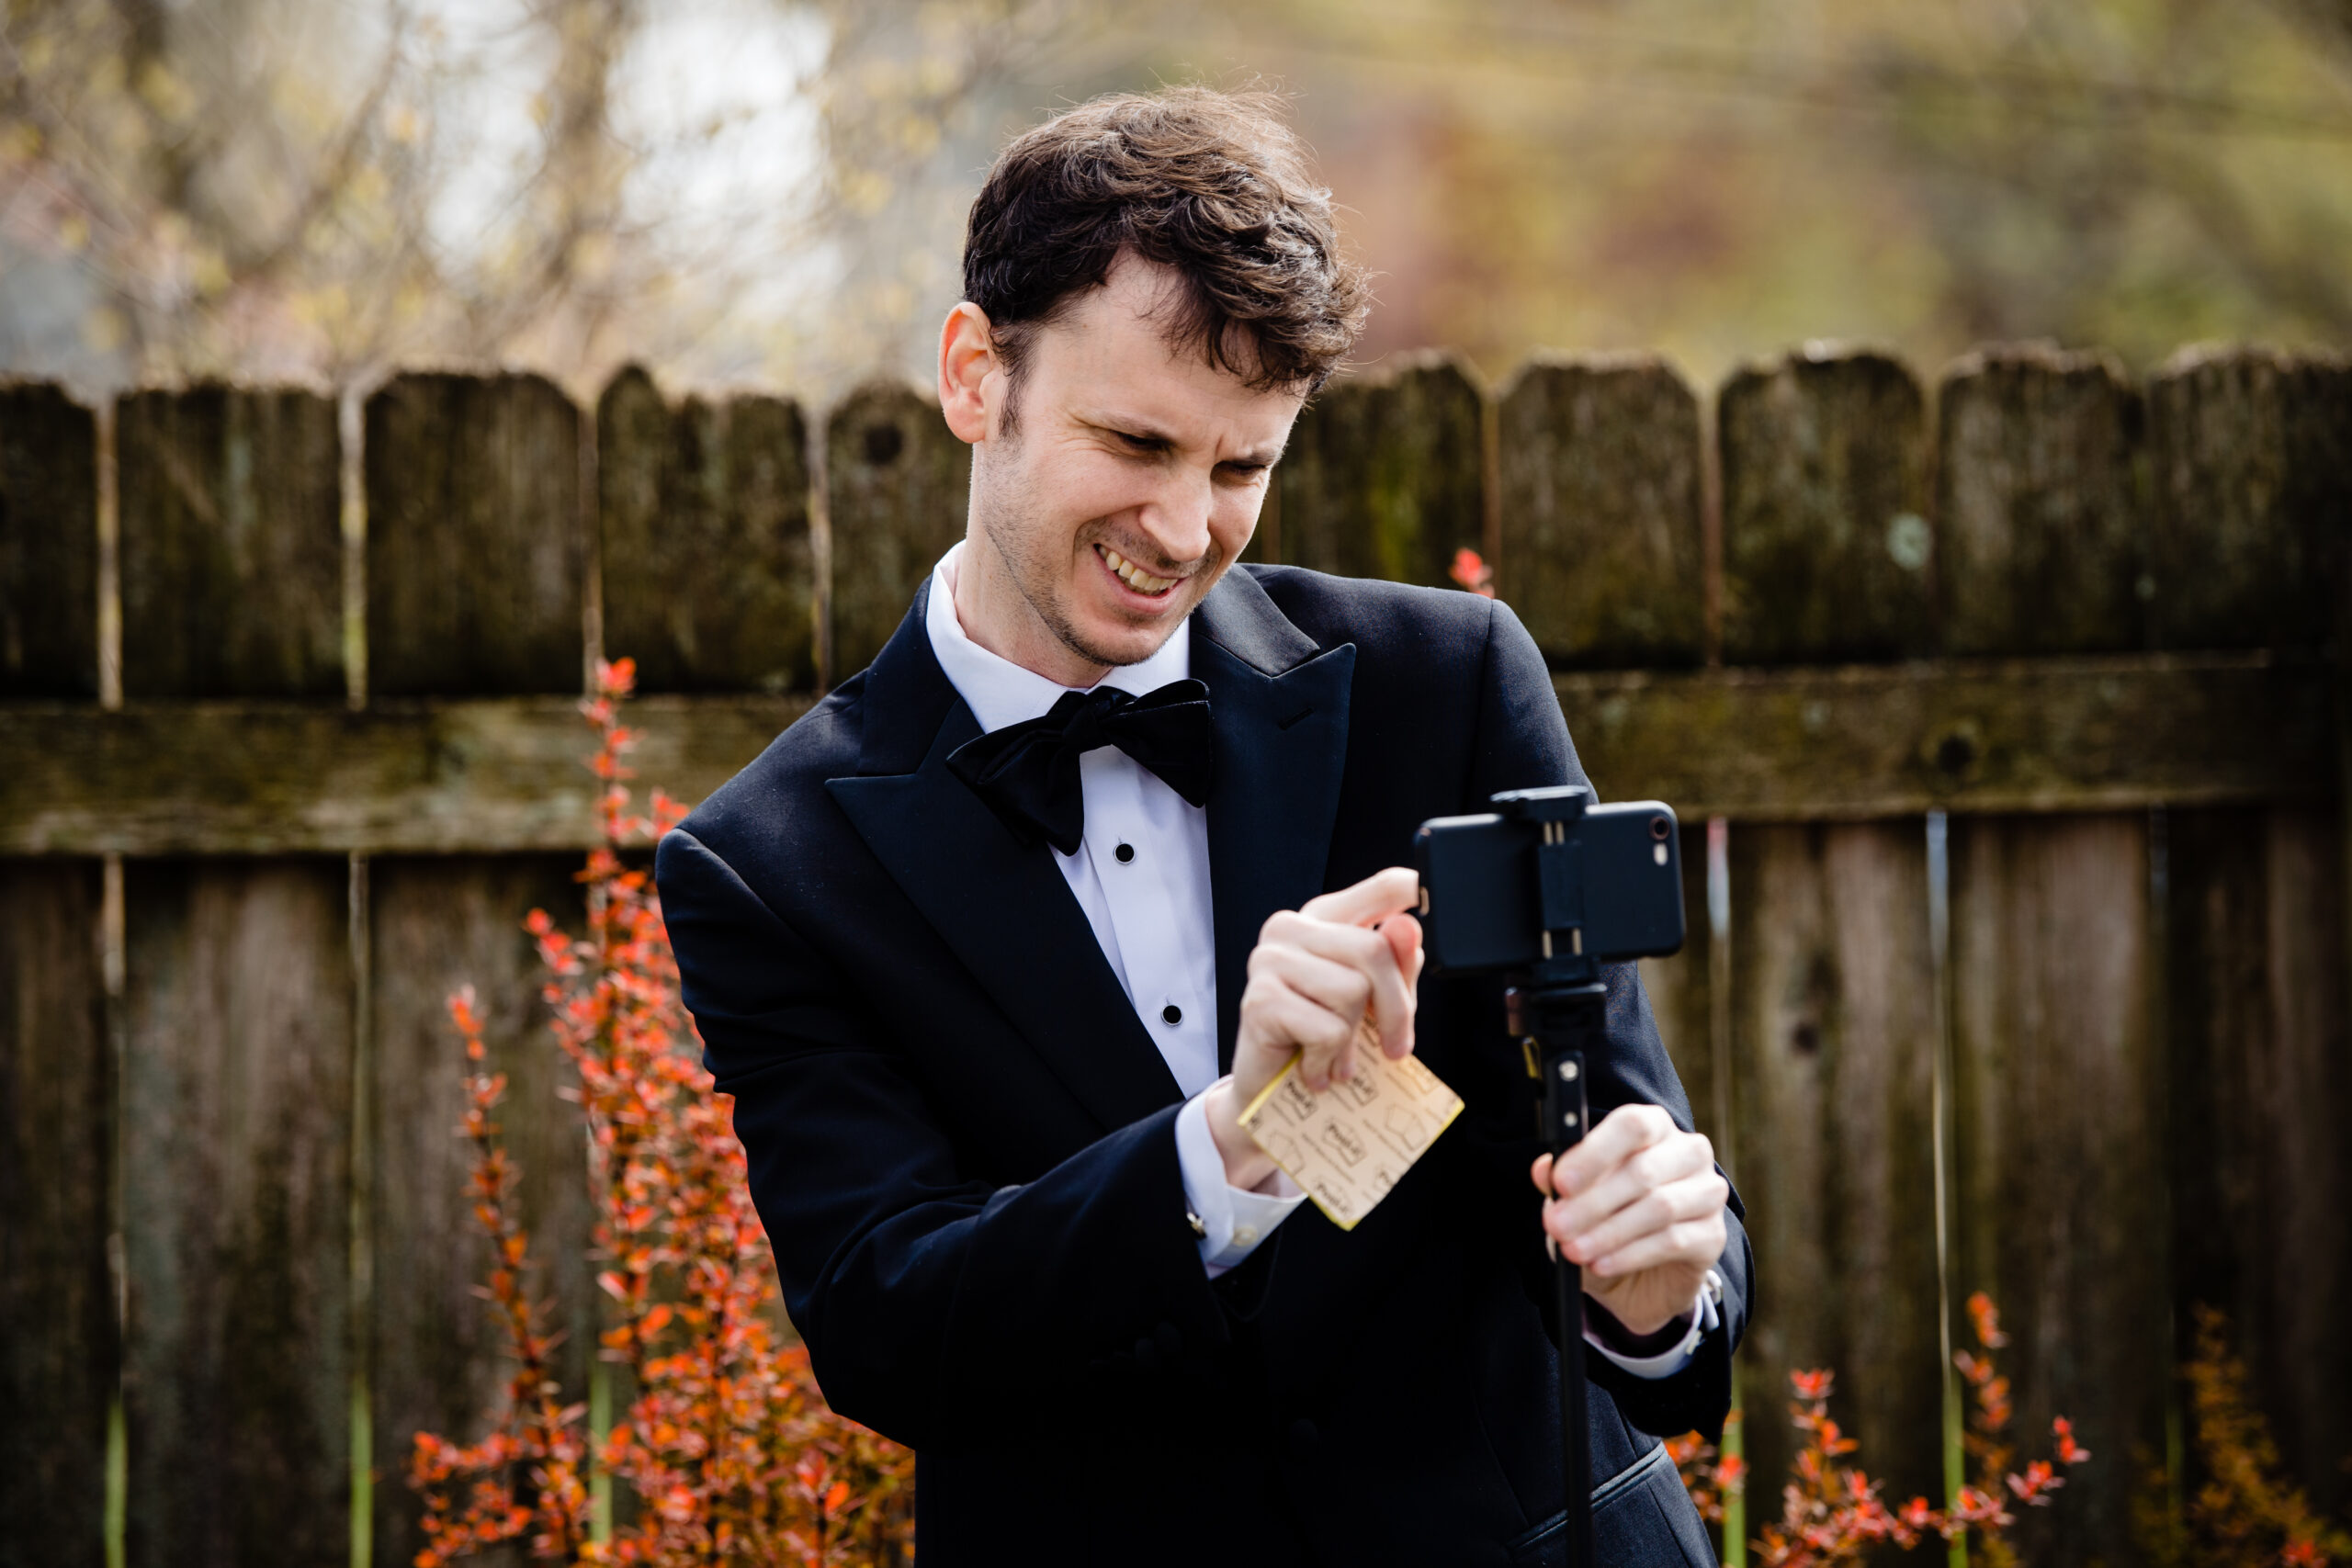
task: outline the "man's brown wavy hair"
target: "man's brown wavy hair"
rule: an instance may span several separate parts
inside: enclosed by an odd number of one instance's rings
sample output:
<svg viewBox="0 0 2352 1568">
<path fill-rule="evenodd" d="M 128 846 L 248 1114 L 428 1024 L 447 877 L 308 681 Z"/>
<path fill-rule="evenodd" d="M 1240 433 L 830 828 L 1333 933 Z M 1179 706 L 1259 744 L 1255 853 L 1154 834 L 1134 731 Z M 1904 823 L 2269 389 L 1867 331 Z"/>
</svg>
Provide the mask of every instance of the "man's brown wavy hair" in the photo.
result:
<svg viewBox="0 0 2352 1568">
<path fill-rule="evenodd" d="M 1318 390 L 1354 344 L 1370 306 L 1363 269 L 1340 254 L 1329 192 L 1318 184 L 1274 94 L 1178 86 L 1155 93 L 1104 96 L 1067 111 L 1016 139 L 1000 154 L 970 211 L 964 259 L 964 297 L 985 311 L 1012 386 L 1003 424 L 1010 434 L 1024 362 L 1035 334 L 1106 277 L 1125 252 L 1172 269 L 1182 287 L 1162 307 L 1166 337 L 1257 389 Z"/>
</svg>

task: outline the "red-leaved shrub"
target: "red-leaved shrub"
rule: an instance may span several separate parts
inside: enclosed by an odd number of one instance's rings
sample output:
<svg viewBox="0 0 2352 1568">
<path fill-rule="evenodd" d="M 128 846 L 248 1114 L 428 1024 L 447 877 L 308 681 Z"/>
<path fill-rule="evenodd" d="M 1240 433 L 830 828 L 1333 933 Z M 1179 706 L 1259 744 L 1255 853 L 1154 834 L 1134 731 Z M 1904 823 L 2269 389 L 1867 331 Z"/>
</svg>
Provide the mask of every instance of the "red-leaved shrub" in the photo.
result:
<svg viewBox="0 0 2352 1568">
<path fill-rule="evenodd" d="M 1766 1526 L 1750 1549 L 1766 1568 L 1818 1568 L 1856 1562 L 1871 1548 L 1886 1543 L 1907 1551 L 1928 1539 L 1949 1540 L 1967 1532 L 1978 1561 L 1991 1568 L 2011 1568 L 2016 1559 L 2004 1533 L 2015 1521 L 2009 1504 L 2045 1506 L 2064 1482 L 2058 1469 L 2088 1460 L 2064 1416 L 2053 1421 L 2054 1459 L 2031 1461 L 2023 1471 L 2011 1470 L 2007 1431 L 2011 1416 L 2007 1381 L 1996 1373 L 1990 1352 L 2008 1343 L 1989 1297 L 1978 1292 L 1967 1303 L 1979 1349 L 1957 1353 L 1954 1360 L 1973 1393 L 1965 1446 L 1976 1464 L 1974 1483 L 1962 1486 L 1950 1509 L 1936 1509 L 1922 1495 L 1892 1509 L 1881 1498 L 1882 1486 L 1856 1463 L 1844 1462 L 1859 1447 L 1826 1413 L 1835 1378 L 1827 1369 L 1792 1371 L 1792 1422 L 1806 1438 L 1782 1491 L 1782 1517 Z M 1694 1433 L 1669 1442 L 1669 1450 L 1702 1517 L 1721 1524 L 1725 1494 L 1745 1492 L 1746 1472 L 1736 1455 L 1721 1458 Z"/>
<path fill-rule="evenodd" d="M 582 705 L 599 739 L 591 764 L 602 782 L 602 840 L 580 876 L 587 890 L 587 929 L 573 938 L 538 910 L 528 920 L 549 976 L 544 990 L 558 1043 L 577 1066 L 589 1139 L 597 1279 L 610 1303 L 598 1352 L 635 1391 L 624 1418 L 593 1446 L 584 1404 L 560 1387 L 541 1313 L 529 1295 L 530 1247 L 495 1112 L 506 1089 L 505 1076 L 491 1072 L 470 990 L 451 998 L 451 1017 L 466 1046 L 475 1217 L 494 1248 L 487 1288 L 515 1366 L 501 1407 L 487 1414 L 488 1434 L 472 1445 L 417 1433 L 409 1475 L 426 1503 L 419 1568 L 435 1568 L 495 1543 L 522 1540 L 535 1562 L 638 1564 L 869 1564 L 910 1559 L 913 1454 L 829 1410 L 783 1320 L 769 1247 L 747 1190 L 743 1154 L 731 1131 L 729 1097 L 716 1094 L 677 988 L 677 974 L 649 872 L 624 860 L 622 849 L 660 837 L 684 812 L 656 791 L 650 818 L 631 816 L 622 757 L 634 739 L 616 716 L 634 680 L 630 660 L 599 666 L 599 695 Z M 599 1523 L 591 1463 L 635 1493 L 636 1519 L 616 1529 Z"/>
<path fill-rule="evenodd" d="M 2325 1514 L 2290 1478 L 2268 1423 L 2252 1399 L 2246 1365 L 2231 1348 L 2226 1318 L 2211 1305 L 2197 1304 L 2194 1351 L 2185 1370 L 2190 1416 L 2188 1467 L 2194 1488 L 2180 1497 L 2177 1478 L 2156 1467 L 2135 1510 L 2143 1551 L 2154 1568 L 2326 1568 L 2329 1563 L 2352 1563 L 2352 1529 Z"/>
</svg>

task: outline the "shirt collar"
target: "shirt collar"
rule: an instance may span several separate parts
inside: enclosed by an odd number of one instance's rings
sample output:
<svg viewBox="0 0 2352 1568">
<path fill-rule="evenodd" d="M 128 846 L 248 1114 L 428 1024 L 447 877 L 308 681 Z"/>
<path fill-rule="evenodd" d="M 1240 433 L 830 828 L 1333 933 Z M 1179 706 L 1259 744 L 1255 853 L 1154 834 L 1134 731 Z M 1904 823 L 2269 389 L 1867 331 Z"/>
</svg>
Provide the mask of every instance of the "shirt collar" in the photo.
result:
<svg viewBox="0 0 2352 1568">
<path fill-rule="evenodd" d="M 982 648 L 967 636 L 954 609 L 953 567 L 966 545 L 959 540 L 933 568 L 926 615 L 926 632 L 943 671 L 987 732 L 1044 716 L 1066 692 L 1087 689 L 1066 687 Z M 1190 616 L 1186 617 L 1160 648 L 1143 662 L 1113 669 L 1102 682 L 1139 696 L 1189 675 Z"/>
</svg>

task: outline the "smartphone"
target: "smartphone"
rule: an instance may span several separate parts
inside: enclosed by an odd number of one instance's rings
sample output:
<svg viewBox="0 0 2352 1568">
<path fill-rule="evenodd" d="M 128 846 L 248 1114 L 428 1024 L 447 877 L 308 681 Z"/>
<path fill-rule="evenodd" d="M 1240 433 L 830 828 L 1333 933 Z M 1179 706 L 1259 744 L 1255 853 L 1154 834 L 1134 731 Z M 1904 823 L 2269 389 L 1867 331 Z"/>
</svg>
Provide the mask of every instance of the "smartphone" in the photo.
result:
<svg viewBox="0 0 2352 1568">
<path fill-rule="evenodd" d="M 1421 824 L 1413 840 L 1422 897 L 1421 915 L 1430 965 L 1442 973 L 1521 969 L 1556 954 L 1611 963 L 1677 953 L 1685 936 L 1679 826 L 1671 807 L 1654 800 L 1570 809 L 1528 809 L 1519 803 L 1540 800 L 1548 808 L 1585 792 L 1564 788 L 1497 796 L 1506 812 L 1434 818 Z"/>
</svg>

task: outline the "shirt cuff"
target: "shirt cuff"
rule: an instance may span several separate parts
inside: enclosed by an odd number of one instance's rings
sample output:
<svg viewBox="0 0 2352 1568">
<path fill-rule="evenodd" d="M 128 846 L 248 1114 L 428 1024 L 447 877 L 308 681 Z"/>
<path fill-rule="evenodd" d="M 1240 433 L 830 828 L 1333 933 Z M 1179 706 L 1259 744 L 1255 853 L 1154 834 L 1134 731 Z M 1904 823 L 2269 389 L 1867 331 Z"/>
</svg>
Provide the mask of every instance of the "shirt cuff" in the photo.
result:
<svg viewBox="0 0 2352 1568">
<path fill-rule="evenodd" d="M 1690 1325 L 1680 1340 L 1664 1351 L 1645 1358 L 1620 1354 L 1603 1342 L 1588 1327 L 1584 1334 L 1585 1342 L 1626 1372 L 1646 1380 L 1661 1380 L 1680 1372 L 1690 1362 L 1696 1348 L 1705 1334 L 1719 1326 L 1722 1321 L 1719 1306 L 1724 1289 L 1721 1275 L 1710 1269 L 1690 1312 Z"/>
<path fill-rule="evenodd" d="M 1235 1188 L 1226 1180 L 1224 1162 L 1208 1126 L 1204 1096 L 1196 1096 L 1182 1108 L 1175 1122 L 1175 1138 L 1186 1202 L 1198 1224 L 1200 1255 L 1211 1279 L 1240 1264 L 1305 1200 L 1306 1193 L 1278 1168 L 1264 1189 L 1254 1190 Z"/>
</svg>

